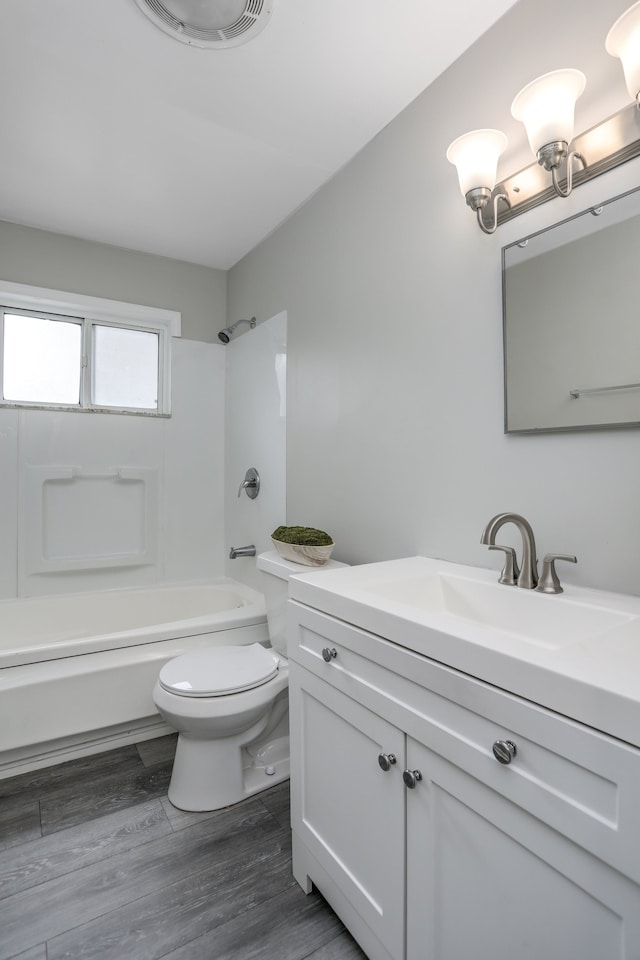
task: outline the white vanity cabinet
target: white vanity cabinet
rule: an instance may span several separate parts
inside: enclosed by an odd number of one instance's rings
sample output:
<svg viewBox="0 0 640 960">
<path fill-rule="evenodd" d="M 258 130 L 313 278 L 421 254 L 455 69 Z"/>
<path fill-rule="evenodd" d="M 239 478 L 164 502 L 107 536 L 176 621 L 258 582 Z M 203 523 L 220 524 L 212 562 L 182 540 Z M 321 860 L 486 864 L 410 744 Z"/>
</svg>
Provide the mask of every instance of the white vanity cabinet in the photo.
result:
<svg viewBox="0 0 640 960">
<path fill-rule="evenodd" d="M 295 878 L 308 892 L 315 883 L 373 960 L 627 960 L 640 959 L 640 750 L 299 603 L 289 601 L 292 818 Z M 496 748 L 509 763 L 499 763 L 492 750 Z"/>
</svg>

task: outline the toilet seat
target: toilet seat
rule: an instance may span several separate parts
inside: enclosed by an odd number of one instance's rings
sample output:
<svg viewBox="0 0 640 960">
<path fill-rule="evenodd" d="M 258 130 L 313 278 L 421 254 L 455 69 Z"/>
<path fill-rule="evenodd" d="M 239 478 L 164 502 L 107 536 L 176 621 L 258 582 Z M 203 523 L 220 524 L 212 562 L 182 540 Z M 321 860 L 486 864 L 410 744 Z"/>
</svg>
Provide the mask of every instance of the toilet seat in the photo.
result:
<svg viewBox="0 0 640 960">
<path fill-rule="evenodd" d="M 258 643 L 248 645 L 213 647 L 184 654 L 170 661 L 162 667 L 159 676 L 159 685 L 168 692 L 183 697 L 219 697 L 242 692 L 263 685 L 278 673 L 279 659 L 274 652 Z"/>
</svg>

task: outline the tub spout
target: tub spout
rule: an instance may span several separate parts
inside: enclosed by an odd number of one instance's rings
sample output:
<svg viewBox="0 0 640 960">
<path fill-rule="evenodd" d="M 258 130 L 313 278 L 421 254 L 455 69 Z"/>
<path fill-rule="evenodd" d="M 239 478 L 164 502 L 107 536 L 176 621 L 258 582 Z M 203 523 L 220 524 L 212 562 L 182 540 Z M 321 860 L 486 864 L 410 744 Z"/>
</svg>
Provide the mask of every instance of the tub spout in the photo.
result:
<svg viewBox="0 0 640 960">
<path fill-rule="evenodd" d="M 253 544 L 237 548 L 231 547 L 229 555 L 229 559 L 235 559 L 241 557 L 252 557 L 256 555 L 256 548 Z"/>
</svg>

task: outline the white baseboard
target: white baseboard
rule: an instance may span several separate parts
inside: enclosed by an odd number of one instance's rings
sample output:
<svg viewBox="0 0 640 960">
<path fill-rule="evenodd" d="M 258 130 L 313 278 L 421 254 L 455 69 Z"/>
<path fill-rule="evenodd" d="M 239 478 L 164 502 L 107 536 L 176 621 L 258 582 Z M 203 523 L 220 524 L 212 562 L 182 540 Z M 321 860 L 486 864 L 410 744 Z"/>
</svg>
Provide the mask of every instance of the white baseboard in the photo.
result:
<svg viewBox="0 0 640 960">
<path fill-rule="evenodd" d="M 79 758 L 103 752 L 123 746 L 166 735 L 176 732 L 157 716 L 111 727 L 103 730 L 89 732 L 44 743 L 32 745 L 0 753 L 0 780 Z"/>
</svg>

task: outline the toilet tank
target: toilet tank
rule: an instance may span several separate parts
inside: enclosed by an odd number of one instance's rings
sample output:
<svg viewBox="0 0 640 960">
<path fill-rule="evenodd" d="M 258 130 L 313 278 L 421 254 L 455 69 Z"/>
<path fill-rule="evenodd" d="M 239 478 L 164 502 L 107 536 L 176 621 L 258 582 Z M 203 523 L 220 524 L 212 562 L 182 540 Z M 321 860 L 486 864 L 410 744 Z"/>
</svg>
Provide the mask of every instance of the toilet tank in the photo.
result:
<svg viewBox="0 0 640 960">
<path fill-rule="evenodd" d="M 286 622 L 286 606 L 288 598 L 288 582 L 291 575 L 314 572 L 348 566 L 348 565 L 332 559 L 322 566 L 308 566 L 284 559 L 273 549 L 257 556 L 257 567 L 260 572 L 260 585 L 265 597 L 269 636 L 272 647 L 282 656 L 287 657 Z"/>
</svg>

